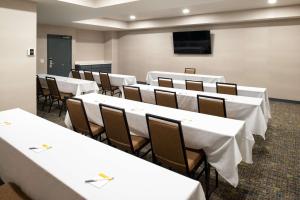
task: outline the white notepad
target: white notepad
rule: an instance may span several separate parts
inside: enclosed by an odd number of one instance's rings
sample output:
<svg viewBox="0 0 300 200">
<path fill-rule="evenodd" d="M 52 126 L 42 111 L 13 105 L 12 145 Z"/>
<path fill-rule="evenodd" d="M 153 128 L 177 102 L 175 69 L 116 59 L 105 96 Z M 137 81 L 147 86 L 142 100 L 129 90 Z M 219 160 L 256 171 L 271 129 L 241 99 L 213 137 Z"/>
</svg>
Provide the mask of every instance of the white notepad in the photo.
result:
<svg viewBox="0 0 300 200">
<path fill-rule="evenodd" d="M 30 147 L 29 150 L 31 150 L 36 153 L 40 153 L 41 152 L 46 151 L 52 148 L 52 146 L 45 144 L 42 145 L 34 147 Z"/>
<path fill-rule="evenodd" d="M 98 176 L 97 176 L 92 179 L 86 180 L 85 183 L 87 183 L 99 189 L 101 188 L 108 183 L 113 180 L 113 177 L 110 177 L 106 175 L 103 173 L 99 173 Z"/>
</svg>

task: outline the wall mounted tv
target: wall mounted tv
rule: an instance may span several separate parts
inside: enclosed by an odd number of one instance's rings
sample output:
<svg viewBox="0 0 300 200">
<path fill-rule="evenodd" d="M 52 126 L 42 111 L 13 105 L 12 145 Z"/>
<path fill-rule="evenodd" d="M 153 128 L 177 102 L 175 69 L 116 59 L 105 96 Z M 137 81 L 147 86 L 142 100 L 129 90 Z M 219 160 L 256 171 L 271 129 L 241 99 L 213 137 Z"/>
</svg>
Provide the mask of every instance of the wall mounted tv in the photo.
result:
<svg viewBox="0 0 300 200">
<path fill-rule="evenodd" d="M 209 29 L 204 31 L 200 31 L 180 32 L 173 32 L 173 37 L 174 53 L 177 54 L 211 54 L 211 40 L 210 33 Z"/>
</svg>

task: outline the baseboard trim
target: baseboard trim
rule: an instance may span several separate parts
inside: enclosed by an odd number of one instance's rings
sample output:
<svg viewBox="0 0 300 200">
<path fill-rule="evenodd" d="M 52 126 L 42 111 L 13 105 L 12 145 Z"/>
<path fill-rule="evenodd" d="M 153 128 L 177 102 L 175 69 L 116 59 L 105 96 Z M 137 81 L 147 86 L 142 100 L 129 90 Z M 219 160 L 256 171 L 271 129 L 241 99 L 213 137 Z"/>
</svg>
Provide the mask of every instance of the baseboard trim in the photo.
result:
<svg viewBox="0 0 300 200">
<path fill-rule="evenodd" d="M 268 98 L 273 101 L 288 103 L 299 104 L 300 104 L 300 101 L 292 100 L 283 99 L 275 98 Z"/>
</svg>

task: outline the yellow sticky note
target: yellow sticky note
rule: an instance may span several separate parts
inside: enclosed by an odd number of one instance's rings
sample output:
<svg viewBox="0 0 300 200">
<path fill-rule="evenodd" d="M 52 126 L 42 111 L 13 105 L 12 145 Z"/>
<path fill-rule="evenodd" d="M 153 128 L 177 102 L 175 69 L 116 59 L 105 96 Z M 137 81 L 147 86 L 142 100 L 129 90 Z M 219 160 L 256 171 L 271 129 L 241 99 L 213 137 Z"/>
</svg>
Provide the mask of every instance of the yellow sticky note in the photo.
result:
<svg viewBox="0 0 300 200">
<path fill-rule="evenodd" d="M 46 144 L 43 144 L 42 147 L 46 149 L 50 149 L 52 147 Z"/>
</svg>

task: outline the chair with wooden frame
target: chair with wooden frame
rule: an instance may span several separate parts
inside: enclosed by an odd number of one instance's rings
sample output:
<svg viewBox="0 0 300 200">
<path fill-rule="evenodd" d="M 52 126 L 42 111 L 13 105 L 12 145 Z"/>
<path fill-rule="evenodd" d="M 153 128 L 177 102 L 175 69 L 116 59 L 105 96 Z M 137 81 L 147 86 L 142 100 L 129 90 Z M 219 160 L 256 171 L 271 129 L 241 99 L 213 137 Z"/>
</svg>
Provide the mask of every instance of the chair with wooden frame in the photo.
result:
<svg viewBox="0 0 300 200">
<path fill-rule="evenodd" d="M 127 86 L 123 85 L 123 90 L 125 99 L 133 100 L 136 101 L 143 102 L 142 99 L 142 98 L 141 94 L 140 89 L 139 87 L 131 86 Z"/>
<path fill-rule="evenodd" d="M 119 87 L 115 86 L 112 86 L 110 80 L 108 73 L 105 73 L 99 72 L 100 81 L 102 86 L 102 91 L 103 89 L 102 93 L 107 94 L 105 93 L 110 92 L 111 96 L 114 96 L 115 94 L 119 94 L 119 98 L 121 95 L 121 91 L 119 91 Z M 118 91 L 119 92 L 115 92 L 117 91 Z"/>
<path fill-rule="evenodd" d="M 197 95 L 198 108 L 198 112 L 200 113 L 212 115 L 226 118 L 227 116 L 226 112 L 225 99 L 223 98 L 214 97 L 202 95 Z"/>
<path fill-rule="evenodd" d="M 92 71 L 84 71 L 84 74 L 85 80 L 94 81 L 95 81 L 93 75 Z"/>
<path fill-rule="evenodd" d="M 195 74 L 196 72 L 196 68 L 185 68 L 185 73 L 190 74 Z"/>
<path fill-rule="evenodd" d="M 44 110 L 44 108 L 47 102 L 48 98 L 50 98 L 50 92 L 48 88 L 43 88 L 38 75 L 36 75 L 36 81 L 37 95 L 37 99 L 39 103 L 39 99 L 41 96 L 44 97 L 44 101 L 42 106 L 42 110 Z"/>
<path fill-rule="evenodd" d="M 150 114 L 146 114 L 146 118 L 152 153 L 152 158 L 153 162 L 161 165 L 192 178 L 199 179 L 201 175 L 205 172 L 206 196 L 208 200 L 209 194 L 210 167 L 207 161 L 205 153 L 202 149 L 196 150 L 197 149 L 186 148 L 183 135 L 181 123 L 180 121 L 170 119 Z M 204 169 L 196 177 L 196 172 L 202 163 L 204 163 Z M 218 181 L 217 178 L 216 176 L 216 181 Z"/>
<path fill-rule="evenodd" d="M 79 71 L 74 69 L 71 70 L 72 76 L 73 78 L 77 79 L 81 79 L 81 76 Z"/>
<path fill-rule="evenodd" d="M 173 85 L 173 79 L 171 78 L 158 77 L 158 85 L 161 87 L 167 87 L 171 88 L 175 87 Z"/>
<path fill-rule="evenodd" d="M 202 91 L 204 91 L 203 85 L 203 81 L 197 81 L 189 80 L 185 80 L 186 90 Z"/>
<path fill-rule="evenodd" d="M 178 108 L 178 103 L 177 99 L 176 92 L 167 91 L 163 90 L 155 89 L 154 88 L 155 100 L 156 105 L 164 106 L 174 108 Z"/>
<path fill-rule="evenodd" d="M 53 77 L 46 77 L 46 81 L 48 86 L 48 88 L 50 92 L 50 106 L 48 112 L 49 113 L 50 113 L 53 103 L 56 102 L 58 103 L 58 106 L 60 110 L 59 115 L 60 117 L 62 111 L 65 106 L 66 100 L 68 98 L 73 97 L 73 95 L 72 93 L 68 93 L 60 92 L 57 85 L 56 79 Z M 62 105 L 60 105 L 60 102 L 62 102 Z"/>
<path fill-rule="evenodd" d="M 84 104 L 82 100 L 77 98 L 70 98 L 66 100 L 66 105 L 70 118 L 73 128 L 73 130 L 84 135 L 87 135 L 94 139 L 101 141 L 101 135 L 106 132 L 105 131 L 104 127 L 98 125 L 94 123 L 88 121 L 87 115 L 85 109 Z"/>
<path fill-rule="evenodd" d="M 149 143 L 149 139 L 139 136 L 135 135 L 130 132 L 125 111 L 124 109 L 102 104 L 99 104 L 102 119 L 106 133 L 108 144 L 117 148 L 138 156 L 143 157 L 150 152 L 150 149 L 144 153 L 140 155 L 142 149 Z"/>
<path fill-rule="evenodd" d="M 216 82 L 216 89 L 217 93 L 225 94 L 234 95 L 238 95 L 237 86 L 237 84 L 233 83 L 226 83 Z"/>
</svg>

